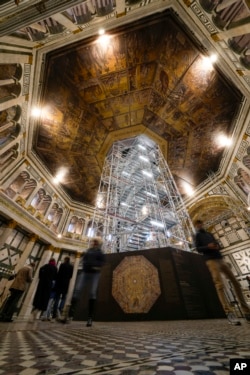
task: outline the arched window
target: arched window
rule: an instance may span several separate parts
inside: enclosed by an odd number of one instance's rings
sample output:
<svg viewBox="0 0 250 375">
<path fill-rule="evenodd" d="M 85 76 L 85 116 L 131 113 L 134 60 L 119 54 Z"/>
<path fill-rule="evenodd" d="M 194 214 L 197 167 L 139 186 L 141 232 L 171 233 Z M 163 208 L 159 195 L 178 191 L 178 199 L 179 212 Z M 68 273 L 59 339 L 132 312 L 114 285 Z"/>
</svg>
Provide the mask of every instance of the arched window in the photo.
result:
<svg viewBox="0 0 250 375">
<path fill-rule="evenodd" d="M 21 92 L 21 84 L 19 83 L 12 83 L 2 86 L 0 86 L 0 103 L 2 103 L 10 100 L 20 96 Z"/>
<path fill-rule="evenodd" d="M 39 189 L 37 193 L 34 197 L 31 202 L 31 206 L 34 206 L 32 207 L 37 208 L 42 199 L 45 195 L 46 194 L 45 190 L 41 188 L 42 189 Z"/>
<path fill-rule="evenodd" d="M 70 233 L 75 233 L 77 222 L 78 224 L 78 220 L 77 216 L 72 216 L 72 217 L 69 224 L 67 232 L 68 231 Z"/>
<path fill-rule="evenodd" d="M 95 6 L 96 10 L 97 16 L 101 16 L 101 17 L 109 14 L 113 12 L 114 7 L 113 0 L 93 0 L 93 5 Z"/>
<path fill-rule="evenodd" d="M 31 204 L 39 213 L 44 215 L 46 212 L 52 200 L 52 198 L 48 195 L 46 195 L 46 192 L 43 188 L 39 189 L 37 193 L 34 197 L 31 203 Z"/>
<path fill-rule="evenodd" d="M 38 212 L 44 215 L 49 207 L 52 201 L 52 198 L 48 195 L 44 195 L 37 207 L 37 211 L 40 211 Z"/>
<path fill-rule="evenodd" d="M 87 235 L 88 237 L 92 237 L 97 236 L 98 228 L 98 227 L 97 223 L 92 220 L 88 223 L 87 230 Z"/>
<path fill-rule="evenodd" d="M 0 170 L 2 171 L 6 168 L 11 164 L 13 160 L 17 158 L 19 153 L 18 148 L 19 150 L 19 146 L 20 145 L 16 144 L 10 148 L 3 153 L 0 157 Z"/>
<path fill-rule="evenodd" d="M 93 8 L 92 4 L 87 2 L 84 2 L 82 3 L 67 10 L 66 9 L 67 15 L 71 20 L 73 22 L 79 25 L 87 23 L 91 21 L 92 17 L 91 9 L 89 8 Z"/>
<path fill-rule="evenodd" d="M 49 211 L 48 218 L 49 221 L 53 222 L 56 215 L 56 213 L 59 208 L 58 204 L 56 203 L 54 203 Z"/>
<path fill-rule="evenodd" d="M 51 208 L 49 212 L 48 219 L 50 221 L 57 227 L 59 223 L 63 213 L 62 207 L 61 209 L 57 203 L 54 203 Z"/>
<path fill-rule="evenodd" d="M 63 210 L 59 206 L 57 203 L 54 203 L 51 208 L 48 215 L 48 220 L 52 222 L 51 223 L 52 227 L 51 228 L 56 230 L 58 226 L 60 221 L 63 214 Z"/>
<path fill-rule="evenodd" d="M 55 20 L 56 19 L 51 18 L 47 18 L 47 19 L 43 21 L 49 31 L 50 34 L 57 34 L 62 33 L 65 29 L 66 28 Z"/>
<path fill-rule="evenodd" d="M 75 233 L 79 235 L 81 235 L 83 231 L 84 227 L 84 223 L 85 223 L 83 218 L 79 218 L 77 223 L 76 224 L 76 228 Z"/>
<path fill-rule="evenodd" d="M 23 187 L 20 191 L 20 195 L 23 199 L 27 200 L 32 193 L 36 187 L 37 186 L 37 182 L 33 179 L 27 179 Z"/>
<path fill-rule="evenodd" d="M 245 51 L 250 50 L 250 37 L 249 39 L 250 33 L 248 34 L 239 36 L 231 38 L 228 42 L 229 45 L 232 50 L 236 53 L 240 54 L 244 52 Z"/>
<path fill-rule="evenodd" d="M 0 64 L 0 80 L 6 80 L 11 79 L 20 80 L 22 76 L 22 66 L 19 64 Z"/>
<path fill-rule="evenodd" d="M 63 210 L 62 208 L 58 208 L 54 216 L 53 223 L 54 227 L 57 228 L 59 224 L 63 214 Z"/>
<path fill-rule="evenodd" d="M 26 179 L 27 181 L 30 177 L 29 174 L 25 171 L 23 171 L 12 181 L 8 187 L 5 192 L 9 197 L 13 198 L 18 192 L 22 190 L 23 186 L 25 185 Z"/>
</svg>

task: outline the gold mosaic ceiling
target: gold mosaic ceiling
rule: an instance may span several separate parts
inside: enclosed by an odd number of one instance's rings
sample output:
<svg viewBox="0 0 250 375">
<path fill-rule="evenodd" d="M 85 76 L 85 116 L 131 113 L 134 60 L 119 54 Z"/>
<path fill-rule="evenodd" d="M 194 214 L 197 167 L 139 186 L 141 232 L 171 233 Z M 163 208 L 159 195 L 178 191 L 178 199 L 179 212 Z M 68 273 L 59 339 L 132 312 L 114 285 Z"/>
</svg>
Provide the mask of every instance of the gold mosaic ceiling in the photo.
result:
<svg viewBox="0 0 250 375">
<path fill-rule="evenodd" d="M 103 160 L 113 141 L 132 137 L 143 133 L 154 139 L 161 147 L 179 188 L 183 193 L 183 181 L 188 182 L 195 187 L 205 180 L 209 172 L 214 172 L 218 169 L 223 152 L 216 142 L 216 136 L 222 133 L 231 135 L 234 117 L 240 105 L 241 96 L 217 69 L 206 70 L 202 64 L 205 53 L 191 37 L 185 28 L 178 22 L 170 11 L 145 18 L 137 22 L 109 32 L 111 38 L 107 47 L 97 42 L 97 38 L 87 39 L 49 53 L 46 57 L 46 73 L 41 105 L 47 109 L 37 125 L 37 129 L 33 147 L 53 175 L 63 166 L 68 169 L 62 186 L 72 199 L 89 204 L 94 204 L 99 183 Z"/>
</svg>

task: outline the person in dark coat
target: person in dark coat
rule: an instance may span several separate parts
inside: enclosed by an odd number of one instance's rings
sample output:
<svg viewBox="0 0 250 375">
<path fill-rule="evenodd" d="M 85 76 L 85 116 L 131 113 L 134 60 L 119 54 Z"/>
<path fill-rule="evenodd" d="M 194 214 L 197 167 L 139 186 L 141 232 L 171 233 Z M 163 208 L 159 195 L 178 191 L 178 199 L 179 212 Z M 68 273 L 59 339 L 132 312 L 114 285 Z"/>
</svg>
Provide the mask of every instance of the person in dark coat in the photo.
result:
<svg viewBox="0 0 250 375">
<path fill-rule="evenodd" d="M 72 278 L 73 272 L 73 267 L 71 263 L 70 262 L 70 257 L 66 256 L 64 259 L 64 262 L 60 265 L 55 284 L 54 291 L 54 297 L 53 314 L 52 316 L 54 320 L 57 316 L 57 315 L 61 316 L 64 306 L 69 286 L 70 280 Z"/>
<path fill-rule="evenodd" d="M 51 258 L 48 264 L 45 265 L 40 268 L 39 273 L 39 280 L 33 302 L 33 307 L 32 312 L 34 319 L 36 318 L 39 311 L 41 312 L 46 310 L 48 304 L 52 289 L 55 284 L 56 279 L 57 275 L 57 271 L 56 262 L 54 258 Z"/>
</svg>

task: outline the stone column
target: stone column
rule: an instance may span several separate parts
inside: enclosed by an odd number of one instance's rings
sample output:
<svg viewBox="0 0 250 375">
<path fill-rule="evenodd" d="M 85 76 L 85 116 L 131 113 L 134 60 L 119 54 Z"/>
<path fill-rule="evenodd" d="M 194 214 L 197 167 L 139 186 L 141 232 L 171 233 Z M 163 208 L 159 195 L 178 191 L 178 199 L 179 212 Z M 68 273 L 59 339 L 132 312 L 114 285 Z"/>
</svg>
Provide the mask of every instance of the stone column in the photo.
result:
<svg viewBox="0 0 250 375">
<path fill-rule="evenodd" d="M 30 240 L 26 246 L 18 262 L 18 263 L 15 268 L 15 272 L 17 273 L 19 269 L 23 267 L 25 265 L 26 261 L 32 250 L 36 241 L 39 237 L 36 235 L 32 235 L 32 238 L 31 236 Z"/>
<path fill-rule="evenodd" d="M 0 60 L 2 64 L 11 64 L 15 63 L 24 64 L 32 64 L 32 61 L 33 57 L 28 54 L 17 54 L 13 52 L 15 51 L 7 50 L 3 53 L 0 53 Z M 30 50 L 28 50 L 30 47 L 31 46 L 27 47 L 27 51 L 30 52 Z"/>
<path fill-rule="evenodd" d="M 55 262 L 58 262 L 59 254 L 60 256 L 61 249 L 57 247 L 58 248 L 54 248 L 53 258 L 57 261 Z"/>
<path fill-rule="evenodd" d="M 82 232 L 82 236 L 87 236 L 88 235 L 87 231 L 89 222 L 90 222 L 90 220 L 89 216 L 86 216 L 84 227 Z"/>
<path fill-rule="evenodd" d="M 0 240 L 0 247 L 3 246 L 15 227 L 16 227 L 17 223 L 16 221 L 12 220 L 8 223 L 8 226 L 6 227 L 1 235 Z"/>
<path fill-rule="evenodd" d="M 80 261 L 81 253 L 77 253 L 74 265 L 73 274 L 70 282 L 68 291 L 65 303 L 65 306 L 70 305 L 73 294 L 75 284 Z"/>
<path fill-rule="evenodd" d="M 68 215 L 68 217 L 65 224 L 64 229 L 62 234 L 64 235 L 68 233 L 68 227 L 70 223 L 72 216 L 72 211 L 69 210 Z"/>
<path fill-rule="evenodd" d="M 22 106 L 22 105 L 25 101 L 25 96 L 21 96 L 17 97 L 14 98 L 14 96 L 10 96 L 10 99 L 5 101 L 2 103 L 0 103 L 0 110 L 3 111 L 5 109 L 7 109 L 13 106 L 19 105 Z"/>
<path fill-rule="evenodd" d="M 41 185 L 39 181 L 35 181 L 37 182 L 37 186 L 36 187 L 32 192 L 28 199 L 26 200 L 25 207 L 26 208 L 30 205 L 33 199 L 41 187 Z"/>
<path fill-rule="evenodd" d="M 229 7 L 238 1 L 239 0 L 226 0 L 221 3 L 222 4 L 217 5 L 216 10 L 216 12 L 219 12 L 223 10 L 228 7 Z"/>
<path fill-rule="evenodd" d="M 3 231 L 3 232 L 0 237 L 0 246 L 3 247 L 9 237 L 12 233 L 13 229 L 16 227 L 17 223 L 16 221 L 12 220 L 11 220 Z M 7 296 L 8 292 L 10 286 L 13 281 L 9 281 L 5 278 L 2 278 L 0 281 L 0 289 L 2 292 L 2 301 L 4 301 Z"/>
<path fill-rule="evenodd" d="M 231 27 L 231 28 L 221 32 L 216 33 L 211 36 L 216 42 L 223 40 L 228 39 L 239 36 L 243 36 L 243 35 L 248 33 L 249 27 L 249 19 L 248 22 L 246 25 L 242 25 L 236 26 L 236 22 L 234 25 L 234 27 Z"/>
<path fill-rule="evenodd" d="M 6 180 L 1 186 L 1 190 L 3 191 L 7 189 L 10 185 L 20 174 L 24 169 L 23 165 L 20 167 L 12 173 L 10 178 L 6 179 Z"/>
<path fill-rule="evenodd" d="M 12 78 L 13 79 L 9 78 L 11 79 L 1 79 L 0 82 L 0 86 L 4 86 L 10 84 L 16 83 L 16 80 Z"/>
</svg>

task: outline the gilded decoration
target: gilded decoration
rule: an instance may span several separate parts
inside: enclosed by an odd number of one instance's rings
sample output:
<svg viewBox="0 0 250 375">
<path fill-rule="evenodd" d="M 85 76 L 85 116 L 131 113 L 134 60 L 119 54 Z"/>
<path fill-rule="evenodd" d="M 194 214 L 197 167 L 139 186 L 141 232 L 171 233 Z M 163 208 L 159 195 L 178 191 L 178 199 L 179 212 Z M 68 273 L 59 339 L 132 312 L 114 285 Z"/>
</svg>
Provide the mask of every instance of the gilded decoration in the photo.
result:
<svg viewBox="0 0 250 375">
<path fill-rule="evenodd" d="M 151 308 L 161 293 L 159 277 L 157 268 L 143 256 L 128 256 L 130 257 L 125 257 L 113 272 L 112 293 L 113 297 L 125 313 L 147 313 Z"/>
<path fill-rule="evenodd" d="M 95 38 L 86 39 L 50 52 L 46 56 L 46 75 L 42 92 L 41 105 L 48 109 L 38 121 L 33 147 L 40 158 L 54 176 L 61 167 L 68 169 L 62 186 L 72 199 L 88 204 L 94 204 L 99 184 L 104 158 L 113 140 L 138 135 L 138 128 L 144 134 L 153 134 L 163 151 L 180 192 L 184 194 L 183 181 L 188 181 L 194 188 L 206 179 L 208 171 L 217 172 L 224 151 L 214 140 L 218 134 L 222 133 L 230 136 L 233 128 L 232 124 L 241 104 L 242 96 L 232 84 L 229 85 L 219 70 L 215 69 L 205 70 L 202 64 L 207 51 L 201 51 L 200 46 L 180 23 L 172 11 L 166 11 L 137 20 L 132 26 L 128 25 L 112 30 L 106 50 Z"/>
</svg>

